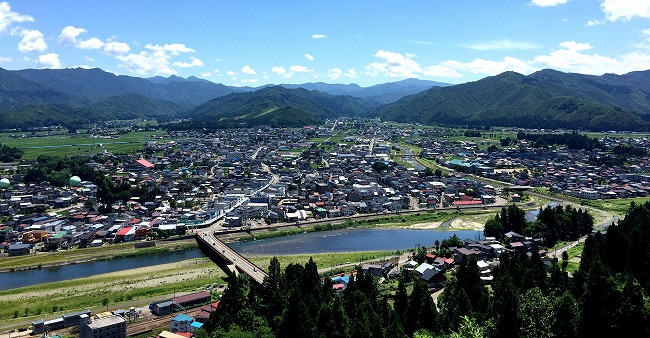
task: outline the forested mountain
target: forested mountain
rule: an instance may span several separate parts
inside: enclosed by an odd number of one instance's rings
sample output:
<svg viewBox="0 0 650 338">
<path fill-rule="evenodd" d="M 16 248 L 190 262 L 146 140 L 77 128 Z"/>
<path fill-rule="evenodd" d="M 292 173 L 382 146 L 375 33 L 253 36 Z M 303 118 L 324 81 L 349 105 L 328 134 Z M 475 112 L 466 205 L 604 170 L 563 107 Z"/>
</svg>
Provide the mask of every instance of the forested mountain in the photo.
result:
<svg viewBox="0 0 650 338">
<path fill-rule="evenodd" d="M 549 70 L 544 70 L 527 76 L 512 72 L 508 72 L 476 81 L 449 87 L 435 87 L 423 92 L 403 98 L 394 103 L 383 106 L 368 115 L 401 122 L 436 123 L 470 125 L 489 125 L 548 128 L 568 128 L 598 130 L 646 130 L 649 126 L 646 115 L 650 110 L 650 88 L 644 80 L 650 72 L 641 72 L 619 75 L 592 76 L 577 74 L 570 74 Z"/>
<path fill-rule="evenodd" d="M 299 88 L 303 88 L 309 90 L 315 90 L 333 95 L 346 95 L 373 100 L 378 103 L 385 104 L 393 102 L 405 96 L 412 95 L 423 91 L 433 87 L 440 87 L 451 86 L 450 84 L 432 81 L 413 79 L 407 79 L 400 81 L 381 84 L 368 87 L 361 87 L 356 84 L 351 84 L 345 85 L 341 84 L 311 83 L 291 85 L 287 84 L 282 84 L 281 86 L 292 89 Z"/>
<path fill-rule="evenodd" d="M 375 106 L 375 102 L 349 96 L 336 96 L 316 91 L 310 91 L 301 88 L 289 89 L 279 86 L 265 88 L 249 93 L 235 93 L 214 99 L 196 108 L 183 116 L 200 121 L 221 121 L 225 123 L 234 121 L 245 124 L 265 122 L 264 116 L 276 116 L 275 120 L 278 126 L 304 126 L 306 120 L 316 121 L 343 116 L 357 116 Z M 294 119 L 299 111 L 306 115 L 306 119 Z M 286 116 L 278 116 L 281 111 L 293 113 Z M 273 124 L 268 122 L 260 124 Z"/>
<path fill-rule="evenodd" d="M 231 87 L 192 77 L 185 79 L 178 76 L 145 78 L 120 76 L 97 69 L 77 69 L 8 70 L 0 69 L 0 117 L 5 119 L 4 128 L 24 127 L 126 118 L 148 117 L 164 120 L 179 117 L 196 117 L 197 122 L 233 126 L 259 124 L 295 126 L 305 123 L 318 123 L 324 119 L 342 116 L 380 117 L 385 120 L 414 123 L 483 126 L 505 126 L 539 128 L 561 128 L 595 130 L 650 130 L 650 71 L 636 72 L 623 75 L 606 74 L 599 76 L 565 73 L 552 70 L 544 70 L 525 76 L 511 71 L 476 81 L 453 86 L 435 82 L 412 79 L 366 87 L 350 84 L 309 83 L 298 85 L 262 86 L 257 88 Z"/>
</svg>

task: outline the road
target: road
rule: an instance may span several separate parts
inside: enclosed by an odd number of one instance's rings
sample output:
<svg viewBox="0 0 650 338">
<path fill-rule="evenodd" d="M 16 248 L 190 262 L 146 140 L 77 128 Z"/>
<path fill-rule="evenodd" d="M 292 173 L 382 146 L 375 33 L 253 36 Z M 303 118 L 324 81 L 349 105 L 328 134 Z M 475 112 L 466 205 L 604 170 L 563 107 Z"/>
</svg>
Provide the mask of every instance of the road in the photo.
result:
<svg viewBox="0 0 650 338">
<path fill-rule="evenodd" d="M 215 252 L 231 263 L 235 265 L 239 271 L 248 275 L 259 284 L 261 284 L 267 275 L 264 271 L 252 263 L 235 251 L 229 247 L 215 236 L 214 232 L 198 232 L 197 237 L 212 248 Z"/>
</svg>

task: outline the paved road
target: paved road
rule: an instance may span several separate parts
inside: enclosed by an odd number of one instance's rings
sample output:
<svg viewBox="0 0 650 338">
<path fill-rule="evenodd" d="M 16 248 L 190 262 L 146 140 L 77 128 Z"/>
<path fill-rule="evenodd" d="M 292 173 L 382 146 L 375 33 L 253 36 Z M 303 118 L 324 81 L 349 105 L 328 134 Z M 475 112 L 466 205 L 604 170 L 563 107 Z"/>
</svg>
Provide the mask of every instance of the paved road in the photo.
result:
<svg viewBox="0 0 650 338">
<path fill-rule="evenodd" d="M 197 237 L 212 248 L 215 252 L 228 261 L 236 266 L 239 271 L 249 275 L 252 279 L 261 284 L 267 275 L 264 271 L 252 263 L 235 251 L 229 247 L 215 236 L 213 232 L 198 232 Z"/>
</svg>

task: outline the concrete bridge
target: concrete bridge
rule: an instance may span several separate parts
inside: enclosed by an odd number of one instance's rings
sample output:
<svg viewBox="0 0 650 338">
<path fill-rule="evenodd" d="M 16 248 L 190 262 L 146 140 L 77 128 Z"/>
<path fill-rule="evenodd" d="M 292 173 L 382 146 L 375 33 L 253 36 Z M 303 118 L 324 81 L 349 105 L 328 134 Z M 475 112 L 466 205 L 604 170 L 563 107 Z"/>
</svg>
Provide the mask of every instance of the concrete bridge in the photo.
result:
<svg viewBox="0 0 650 338">
<path fill-rule="evenodd" d="M 264 279 L 268 275 L 264 271 L 229 247 L 222 241 L 216 237 L 212 231 L 207 231 L 205 232 L 197 232 L 196 239 L 202 251 L 216 262 L 222 270 L 231 275 L 241 273 L 247 274 L 252 279 L 259 284 L 262 284 Z"/>
</svg>

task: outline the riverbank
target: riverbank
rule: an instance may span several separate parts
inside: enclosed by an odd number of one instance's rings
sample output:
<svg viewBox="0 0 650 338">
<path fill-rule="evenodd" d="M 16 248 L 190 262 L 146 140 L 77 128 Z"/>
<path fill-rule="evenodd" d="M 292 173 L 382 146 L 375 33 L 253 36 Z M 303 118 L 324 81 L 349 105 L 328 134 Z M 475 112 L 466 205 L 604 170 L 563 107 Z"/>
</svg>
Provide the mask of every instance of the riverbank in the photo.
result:
<svg viewBox="0 0 650 338">
<path fill-rule="evenodd" d="M 32 321 L 42 319 L 46 320 L 58 317 L 63 314 L 86 309 L 96 312 L 107 309 L 123 309 L 133 306 L 145 306 L 153 301 L 162 299 L 174 293 L 197 291 L 212 285 L 219 285 L 225 283 L 226 274 L 206 257 L 166 264 L 144 267 L 64 281 L 8 290 L 0 292 L 0 332 L 29 326 Z M 331 268 L 336 266 L 376 259 L 380 259 L 396 254 L 395 250 L 391 252 L 376 251 L 372 252 L 336 253 L 305 255 L 288 255 L 278 257 L 282 268 L 290 264 L 305 264 L 311 257 L 320 268 Z M 266 268 L 272 256 L 250 256 L 249 259 L 259 266 Z M 218 292 L 214 291 L 215 298 Z"/>
<path fill-rule="evenodd" d="M 44 252 L 22 256 L 8 257 L 3 257 L 0 260 L 0 273 L 5 273 L 17 271 L 38 269 L 91 262 L 111 260 L 124 258 L 159 254 L 173 251 L 194 249 L 199 248 L 194 239 L 195 238 L 156 242 L 156 246 L 145 248 L 136 248 L 134 243 L 125 243 L 106 245 L 100 247 L 79 249 L 63 250 L 55 252 Z"/>
</svg>

